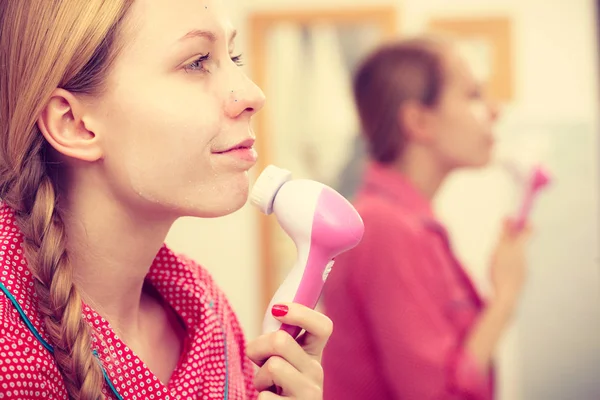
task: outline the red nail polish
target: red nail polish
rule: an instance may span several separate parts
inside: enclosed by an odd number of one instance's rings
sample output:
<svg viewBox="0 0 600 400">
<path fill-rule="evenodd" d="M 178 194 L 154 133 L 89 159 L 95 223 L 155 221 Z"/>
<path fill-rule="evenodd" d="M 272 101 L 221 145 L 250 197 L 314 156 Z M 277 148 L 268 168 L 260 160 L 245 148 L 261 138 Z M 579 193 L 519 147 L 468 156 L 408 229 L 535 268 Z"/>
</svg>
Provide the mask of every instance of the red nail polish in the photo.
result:
<svg viewBox="0 0 600 400">
<path fill-rule="evenodd" d="M 281 317 L 285 316 L 288 312 L 289 310 L 288 306 L 284 305 L 274 305 L 272 308 L 272 315 L 276 317 Z"/>
</svg>

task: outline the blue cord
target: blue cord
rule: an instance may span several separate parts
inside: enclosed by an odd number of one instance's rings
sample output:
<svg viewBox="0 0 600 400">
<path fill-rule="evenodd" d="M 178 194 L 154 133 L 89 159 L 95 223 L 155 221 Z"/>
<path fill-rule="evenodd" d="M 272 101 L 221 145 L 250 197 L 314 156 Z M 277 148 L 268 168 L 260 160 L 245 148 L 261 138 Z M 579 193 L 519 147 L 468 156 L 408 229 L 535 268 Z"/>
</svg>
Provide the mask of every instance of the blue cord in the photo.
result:
<svg viewBox="0 0 600 400">
<path fill-rule="evenodd" d="M 105 381 L 106 381 L 114 395 L 116 396 L 118 400 L 123 400 L 123 399 L 117 391 L 116 389 L 110 380 L 110 379 L 104 367 L 101 367 Z M 92 352 L 93 354 L 98 360 L 100 362 L 99 356 L 97 351 L 94 349 Z"/>
<path fill-rule="evenodd" d="M 225 381 L 224 396 L 224 400 L 228 400 L 229 396 L 229 362 L 228 357 L 227 340 L 226 331 L 224 326 L 223 321 L 219 321 L 223 334 L 224 347 L 225 369 Z M 209 304 L 209 308 L 214 309 L 214 303 L 212 299 Z"/>
<path fill-rule="evenodd" d="M 50 353 L 53 353 L 53 347 L 43 339 L 32 324 L 15 298 L 0 281 L 0 289 L 8 298 L 12 302 L 15 307 L 28 328 L 33 334 Z"/>
<path fill-rule="evenodd" d="M 8 290 L 4 285 L 4 284 L 0 282 L 0 289 L 8 298 L 17 310 L 27 327 L 40 342 L 52 355 L 54 351 L 52 346 L 44 340 L 35 328 L 24 312 L 20 305 L 16 299 Z M 110 380 L 104 368 L 101 367 L 105 381 L 106 381 L 114 395 L 116 396 L 118 400 L 123 400 Z M 94 356 L 99 359 L 97 351 L 93 350 Z"/>
</svg>

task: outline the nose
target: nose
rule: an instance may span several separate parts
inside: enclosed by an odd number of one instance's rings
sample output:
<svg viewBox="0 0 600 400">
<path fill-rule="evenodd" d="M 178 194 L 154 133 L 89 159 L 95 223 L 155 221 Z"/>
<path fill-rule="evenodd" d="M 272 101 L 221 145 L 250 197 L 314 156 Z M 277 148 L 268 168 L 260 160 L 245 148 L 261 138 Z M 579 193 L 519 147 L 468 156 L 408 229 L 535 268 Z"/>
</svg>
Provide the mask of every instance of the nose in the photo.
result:
<svg viewBox="0 0 600 400">
<path fill-rule="evenodd" d="M 262 109 L 265 102 L 265 96 L 261 89 L 241 71 L 238 69 L 239 79 L 235 80 L 237 84 L 232 86 L 226 97 L 226 102 L 225 109 L 228 117 L 234 119 L 242 117 L 250 117 Z"/>
<path fill-rule="evenodd" d="M 488 106 L 490 118 L 492 122 L 493 122 L 497 121 L 500 115 L 500 105 L 497 101 L 493 100 L 489 100 L 488 102 Z"/>
</svg>

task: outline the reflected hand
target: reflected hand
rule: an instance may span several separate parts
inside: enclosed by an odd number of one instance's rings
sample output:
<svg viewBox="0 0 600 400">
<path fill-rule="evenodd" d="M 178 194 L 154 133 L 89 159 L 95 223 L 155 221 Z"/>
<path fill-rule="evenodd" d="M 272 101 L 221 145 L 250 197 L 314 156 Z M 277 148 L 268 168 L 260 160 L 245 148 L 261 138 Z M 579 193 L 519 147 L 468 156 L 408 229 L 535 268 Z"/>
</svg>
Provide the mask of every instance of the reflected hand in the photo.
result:
<svg viewBox="0 0 600 400">
<path fill-rule="evenodd" d="M 497 299 L 512 304 L 517 300 L 524 284 L 526 272 L 526 245 L 528 244 L 530 236 L 530 229 L 527 225 L 521 230 L 517 230 L 512 221 L 506 221 L 499 241 L 493 255 L 491 269 L 491 277 Z"/>
</svg>

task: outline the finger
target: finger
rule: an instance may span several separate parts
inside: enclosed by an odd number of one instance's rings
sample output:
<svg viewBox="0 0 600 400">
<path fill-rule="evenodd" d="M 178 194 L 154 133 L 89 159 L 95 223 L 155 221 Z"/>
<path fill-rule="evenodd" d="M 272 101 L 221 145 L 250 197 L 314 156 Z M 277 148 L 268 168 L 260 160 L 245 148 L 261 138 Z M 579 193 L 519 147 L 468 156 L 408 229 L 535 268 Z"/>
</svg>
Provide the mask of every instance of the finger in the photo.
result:
<svg viewBox="0 0 600 400">
<path fill-rule="evenodd" d="M 509 230 L 513 228 L 516 224 L 516 220 L 512 217 L 506 217 L 503 221 L 503 225 L 504 229 L 508 231 Z"/>
<path fill-rule="evenodd" d="M 269 359 L 259 370 L 255 376 L 254 385 L 259 392 L 268 391 L 271 387 L 276 386 L 282 388 L 282 396 L 289 396 L 293 398 L 311 399 L 318 398 L 322 391 L 320 384 L 313 382 L 305 375 L 300 372 L 282 358 L 275 356 Z"/>
<path fill-rule="evenodd" d="M 530 238 L 531 234 L 531 227 L 528 221 L 525 221 L 521 224 L 515 220 L 507 217 L 504 221 L 503 229 L 501 239 L 505 240 L 509 240 L 524 241 Z"/>
<path fill-rule="evenodd" d="M 276 380 L 279 382 L 293 379 L 294 375 L 300 372 L 293 368 L 290 364 L 280 357 L 274 356 L 269 359 L 257 372 L 254 379 L 254 387 L 260 392 L 265 391 L 269 391 L 277 385 Z"/>
<path fill-rule="evenodd" d="M 333 330 L 333 323 L 328 317 L 314 310 L 302 305 L 293 303 L 286 303 L 273 306 L 273 314 L 276 319 L 285 324 L 297 326 L 307 331 L 302 335 L 302 348 L 310 355 L 319 359 L 328 340 Z"/>
<path fill-rule="evenodd" d="M 283 358 L 295 368 L 303 373 L 311 373 L 315 368 L 315 359 L 308 355 L 305 351 L 289 334 L 283 331 L 277 331 L 269 334 L 264 335 L 249 343 L 246 348 L 246 354 L 250 360 L 260 367 L 271 357 L 276 356 Z"/>
<path fill-rule="evenodd" d="M 264 392 L 260 392 L 258 397 L 257 400 L 277 400 L 284 399 L 284 397 L 278 395 L 268 391 L 262 391 Z"/>
<path fill-rule="evenodd" d="M 526 222 L 521 230 L 521 233 L 522 237 L 528 238 L 531 236 L 533 229 L 530 223 L 528 222 Z"/>
<path fill-rule="evenodd" d="M 518 228 L 514 228 L 513 232 L 510 238 L 510 240 L 512 240 L 516 242 L 516 243 L 520 245 L 524 245 L 531 237 L 532 233 L 532 229 L 530 224 L 526 221 L 522 226 Z"/>
<path fill-rule="evenodd" d="M 505 218 L 503 224 L 503 238 L 512 238 L 519 232 L 518 223 L 514 218 Z"/>
</svg>

